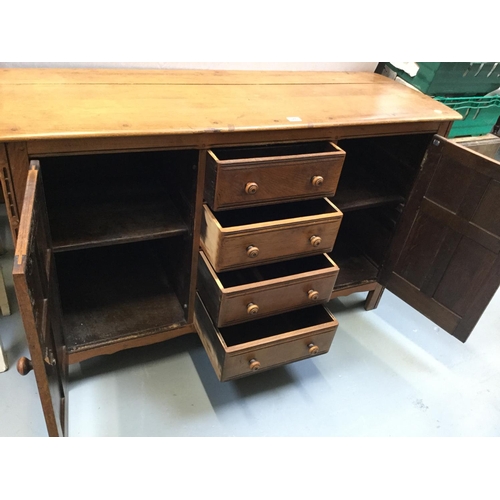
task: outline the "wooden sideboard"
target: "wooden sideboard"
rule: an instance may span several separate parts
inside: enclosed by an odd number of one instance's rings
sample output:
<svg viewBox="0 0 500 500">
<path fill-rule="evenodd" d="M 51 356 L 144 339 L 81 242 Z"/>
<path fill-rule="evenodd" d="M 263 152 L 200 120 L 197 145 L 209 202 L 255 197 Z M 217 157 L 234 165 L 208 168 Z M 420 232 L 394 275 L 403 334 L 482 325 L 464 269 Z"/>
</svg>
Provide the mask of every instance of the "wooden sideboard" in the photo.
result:
<svg viewBox="0 0 500 500">
<path fill-rule="evenodd" d="M 69 70 L 0 69 L 0 176 L 16 250 L 14 261 L 14 281 L 31 357 L 19 360 L 18 369 L 23 375 L 34 370 L 49 435 L 65 435 L 67 426 L 68 364 L 197 332 L 220 380 L 228 380 L 327 352 L 339 323 L 322 304 L 333 298 L 355 292 L 367 292 L 366 310 L 376 307 L 385 287 L 462 341 L 466 340 L 500 283 L 500 164 L 446 139 L 450 126 L 460 115 L 428 97 L 376 74 L 350 73 Z"/>
</svg>

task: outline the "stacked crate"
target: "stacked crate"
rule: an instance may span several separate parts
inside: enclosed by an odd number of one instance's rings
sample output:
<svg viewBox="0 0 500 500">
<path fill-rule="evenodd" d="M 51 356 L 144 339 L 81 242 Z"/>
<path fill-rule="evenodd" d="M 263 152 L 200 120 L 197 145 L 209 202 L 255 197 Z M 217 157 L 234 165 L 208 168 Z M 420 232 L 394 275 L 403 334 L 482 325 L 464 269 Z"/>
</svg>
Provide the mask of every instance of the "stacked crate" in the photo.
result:
<svg viewBox="0 0 500 500">
<path fill-rule="evenodd" d="M 455 122 L 448 137 L 478 136 L 490 133 L 500 116 L 500 92 L 495 94 L 496 90 L 500 89 L 500 63 L 488 62 L 480 62 L 470 63 L 462 62 L 440 63 L 433 62 L 429 63 L 420 62 L 416 63 L 381 63 L 376 71 L 413 87 L 455 110 L 463 116 L 463 120 Z"/>
</svg>

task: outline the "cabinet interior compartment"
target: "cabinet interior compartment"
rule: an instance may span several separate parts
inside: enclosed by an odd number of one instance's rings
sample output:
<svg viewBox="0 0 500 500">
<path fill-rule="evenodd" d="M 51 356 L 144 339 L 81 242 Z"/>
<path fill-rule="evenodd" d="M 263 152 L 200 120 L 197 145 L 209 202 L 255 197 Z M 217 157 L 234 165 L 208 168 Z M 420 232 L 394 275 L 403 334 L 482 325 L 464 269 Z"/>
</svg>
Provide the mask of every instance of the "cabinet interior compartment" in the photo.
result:
<svg viewBox="0 0 500 500">
<path fill-rule="evenodd" d="M 395 205 L 405 202 L 411 189 L 427 149 L 433 136 L 432 134 L 418 134 L 412 135 L 349 139 L 339 141 L 338 146 L 346 152 L 344 164 L 336 194 L 331 200 L 343 213 L 354 210 L 387 205 Z"/>
<path fill-rule="evenodd" d="M 190 187 L 184 186 L 181 171 L 187 169 L 192 170 L 192 165 L 197 165 L 197 151 L 168 151 L 47 157 L 40 160 L 54 251 L 64 251 L 181 235 L 190 232 L 194 199 L 188 200 L 188 207 L 181 193 Z"/>
<path fill-rule="evenodd" d="M 334 260 L 339 267 L 339 272 L 334 290 L 352 287 L 376 281 L 387 254 L 392 237 L 401 212 L 401 206 L 393 207 L 387 206 L 373 208 L 345 213 L 340 229 L 336 244 L 329 256 Z"/>
<path fill-rule="evenodd" d="M 222 337 L 227 347 L 239 346 L 243 344 L 268 338 L 289 332 L 317 326 L 332 322 L 332 318 L 322 305 L 318 305 L 309 308 L 291 311 L 286 313 L 232 326 L 222 327 L 219 330 Z"/>
<path fill-rule="evenodd" d="M 66 346 L 69 352 L 100 345 L 129 336 L 160 332 L 186 324 L 186 310 L 176 288 L 175 267 L 167 257 L 170 245 L 178 243 L 182 237 L 146 241 L 120 245 L 100 247 L 83 250 L 62 252 L 55 255 L 62 309 L 63 330 Z"/>
<path fill-rule="evenodd" d="M 189 308 L 195 289 L 193 282 L 193 239 L 197 182 L 198 152 L 193 150 L 50 157 L 40 161 L 61 300 L 63 331 L 66 346 L 69 353 L 179 328 L 191 322 L 193 312 Z"/>
</svg>

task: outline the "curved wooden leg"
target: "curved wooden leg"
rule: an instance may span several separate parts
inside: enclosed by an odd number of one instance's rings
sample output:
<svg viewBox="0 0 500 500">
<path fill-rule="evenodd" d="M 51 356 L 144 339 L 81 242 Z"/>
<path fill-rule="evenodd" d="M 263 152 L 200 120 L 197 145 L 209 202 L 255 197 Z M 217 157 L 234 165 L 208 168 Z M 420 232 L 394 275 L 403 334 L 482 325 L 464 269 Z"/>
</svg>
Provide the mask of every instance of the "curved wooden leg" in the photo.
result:
<svg viewBox="0 0 500 500">
<path fill-rule="evenodd" d="M 383 293 L 385 289 L 382 285 L 377 284 L 375 289 L 369 292 L 364 306 L 366 311 L 372 310 L 378 307 L 379 302 Z"/>
</svg>

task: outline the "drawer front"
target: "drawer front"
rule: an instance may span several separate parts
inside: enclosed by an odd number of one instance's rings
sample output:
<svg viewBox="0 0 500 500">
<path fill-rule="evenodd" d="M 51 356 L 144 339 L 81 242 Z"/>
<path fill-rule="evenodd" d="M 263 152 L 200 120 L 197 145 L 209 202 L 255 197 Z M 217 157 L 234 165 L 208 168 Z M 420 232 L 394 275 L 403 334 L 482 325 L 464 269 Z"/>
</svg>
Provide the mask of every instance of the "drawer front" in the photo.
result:
<svg viewBox="0 0 500 500">
<path fill-rule="evenodd" d="M 250 160 L 220 161 L 212 150 L 208 152 L 207 168 L 209 172 L 208 177 L 212 178 L 212 182 L 208 182 L 205 197 L 212 208 L 218 210 L 239 207 L 245 207 L 296 200 L 331 196 L 335 194 L 344 162 L 345 153 L 334 145 L 329 144 L 332 149 L 332 153 L 324 153 L 272 158 L 255 158 Z"/>
<path fill-rule="evenodd" d="M 342 218 L 342 213 L 326 199 L 313 201 L 319 203 L 325 212 L 314 215 L 231 227 L 223 227 L 211 210 L 205 205 L 201 233 L 201 246 L 213 267 L 218 272 L 224 270 L 242 268 L 304 256 L 330 252 L 334 245 L 339 229 Z M 243 209 L 251 212 L 262 208 Z M 228 213 L 237 217 L 236 210 Z"/>
<path fill-rule="evenodd" d="M 226 381 L 322 354 L 328 352 L 338 326 L 337 320 L 326 310 L 322 306 L 306 309 L 309 313 L 309 317 L 319 316 L 318 321 L 311 321 L 309 327 L 302 324 L 303 328 L 273 335 L 269 333 L 269 323 L 277 318 L 290 318 L 285 315 L 281 315 L 250 323 L 229 327 L 234 330 L 240 330 L 251 324 L 257 332 L 261 329 L 266 331 L 266 337 L 256 340 L 245 341 L 243 336 L 242 343 L 228 347 L 223 331 L 214 326 L 199 296 L 197 296 L 195 308 L 195 325 L 215 371 L 220 381 Z M 298 315 L 302 311 L 295 311 L 287 315 Z M 232 331 L 231 335 L 238 335 L 238 331 Z M 263 322 L 267 325 L 262 329 Z"/>
<path fill-rule="evenodd" d="M 324 222 L 316 223 L 297 224 L 291 227 L 271 229 L 232 235 L 222 235 L 215 256 L 208 248 L 206 252 L 216 271 L 246 267 L 265 263 L 321 253 L 327 253 L 331 251 L 334 245 L 340 225 L 340 220 L 332 220 Z"/>
<path fill-rule="evenodd" d="M 329 300 L 339 272 L 338 266 L 326 255 L 312 258 L 324 260 L 323 268 L 311 271 L 270 279 L 227 287 L 224 286 L 223 277 L 219 278 L 215 273 L 205 255 L 201 252 L 199 262 L 198 287 L 199 293 L 214 323 L 219 327 L 245 322 L 280 313 L 323 303 Z M 260 268 L 251 269 L 258 276 Z"/>
</svg>

